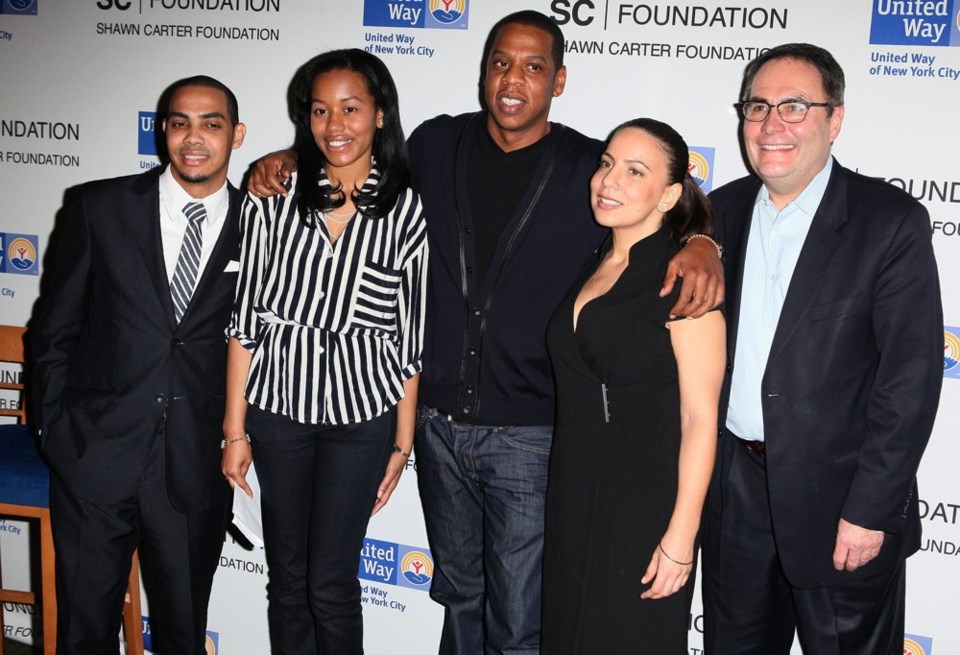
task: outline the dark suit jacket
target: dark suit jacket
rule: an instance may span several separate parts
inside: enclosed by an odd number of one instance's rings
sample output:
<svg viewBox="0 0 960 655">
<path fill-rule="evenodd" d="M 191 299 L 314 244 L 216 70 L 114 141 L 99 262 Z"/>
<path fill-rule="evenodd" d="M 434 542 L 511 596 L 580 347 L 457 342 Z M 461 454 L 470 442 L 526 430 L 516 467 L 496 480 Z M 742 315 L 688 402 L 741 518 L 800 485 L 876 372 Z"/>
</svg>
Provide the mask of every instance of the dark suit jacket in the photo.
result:
<svg viewBox="0 0 960 655">
<path fill-rule="evenodd" d="M 180 325 L 176 325 L 162 250 L 158 180 L 162 168 L 139 175 L 84 184 L 77 202 L 70 208 L 55 260 L 52 283 L 33 337 L 35 401 L 43 451 L 55 472 L 74 494 L 99 502 L 114 502 L 132 494 L 149 456 L 151 443 L 165 430 L 167 489 L 175 509 L 186 512 L 204 511 L 226 503 L 229 489 L 220 471 L 226 347 L 224 332 L 232 306 L 238 272 L 224 272 L 228 262 L 239 260 L 239 192 L 231 186 L 229 211 L 220 236 Z"/>
<path fill-rule="evenodd" d="M 761 387 L 769 496 L 776 543 L 787 579 L 797 587 L 823 586 L 862 575 L 909 555 L 919 547 L 920 532 L 915 475 L 936 415 L 942 381 L 943 322 L 937 269 L 932 247 L 932 232 L 927 211 L 907 194 L 883 182 L 853 173 L 835 162 L 831 177 L 802 249 L 777 326 Z M 754 203 L 762 182 L 750 176 L 731 183 L 710 194 L 716 211 L 717 234 L 727 248 L 728 371 L 721 399 L 721 429 L 724 425 L 737 336 L 744 257 Z M 887 534 L 878 562 L 851 574 L 834 571 L 832 561 L 839 518 Z"/>
</svg>

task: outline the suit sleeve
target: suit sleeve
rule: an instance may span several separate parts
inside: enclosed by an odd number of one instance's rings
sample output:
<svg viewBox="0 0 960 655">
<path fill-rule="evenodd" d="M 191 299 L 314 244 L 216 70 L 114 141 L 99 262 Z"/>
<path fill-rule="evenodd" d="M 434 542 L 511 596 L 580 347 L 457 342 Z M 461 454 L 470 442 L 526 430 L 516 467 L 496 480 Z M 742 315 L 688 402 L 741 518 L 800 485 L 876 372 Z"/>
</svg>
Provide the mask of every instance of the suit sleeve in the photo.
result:
<svg viewBox="0 0 960 655">
<path fill-rule="evenodd" d="M 56 248 L 50 286 L 42 301 L 42 307 L 37 329 L 32 332 L 35 424 L 43 432 L 61 411 L 70 365 L 84 328 L 87 299 L 92 275 L 92 246 L 91 233 L 86 206 L 87 198 L 84 190 L 78 200 L 68 209 L 65 225 Z"/>
<path fill-rule="evenodd" d="M 879 357 L 868 406 L 867 425 L 868 435 L 859 453 L 856 473 L 842 512 L 843 518 L 858 526 L 894 533 L 900 533 L 910 505 L 918 501 L 913 496 L 917 470 L 932 429 L 938 407 L 942 382 L 943 344 L 943 322 L 938 273 L 933 250 L 929 217 L 925 208 L 917 204 L 906 213 L 889 243 L 874 293 L 873 324 Z"/>
</svg>

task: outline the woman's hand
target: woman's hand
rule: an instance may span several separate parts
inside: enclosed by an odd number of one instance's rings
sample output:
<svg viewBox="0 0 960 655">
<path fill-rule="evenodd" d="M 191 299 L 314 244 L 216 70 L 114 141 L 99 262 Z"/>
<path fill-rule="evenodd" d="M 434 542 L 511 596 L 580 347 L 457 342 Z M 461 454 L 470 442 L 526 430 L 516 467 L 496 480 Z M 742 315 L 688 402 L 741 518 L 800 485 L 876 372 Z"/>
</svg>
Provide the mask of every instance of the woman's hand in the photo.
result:
<svg viewBox="0 0 960 655">
<path fill-rule="evenodd" d="M 420 373 L 404 381 L 404 395 L 397 405 L 396 428 L 394 448 L 387 465 L 384 477 L 377 490 L 377 499 L 374 505 L 371 516 L 376 514 L 389 500 L 396 486 L 412 452 L 416 419 L 416 408 Z"/>
<path fill-rule="evenodd" d="M 641 582 L 643 584 L 652 583 L 650 587 L 640 595 L 641 599 L 658 599 L 667 597 L 679 591 L 686 583 L 692 571 L 694 554 L 692 545 L 685 549 L 678 549 L 676 553 L 664 550 L 662 543 L 655 549 Z"/>
<path fill-rule="evenodd" d="M 225 446 L 222 452 L 222 460 L 221 469 L 232 490 L 236 484 L 252 499 L 253 493 L 245 479 L 246 474 L 253 460 L 251 445 L 243 437 L 229 436 L 225 434 L 225 440 L 229 442 Z"/>
<path fill-rule="evenodd" d="M 393 452 L 391 455 L 387 465 L 384 477 L 379 486 L 377 492 L 377 498 L 370 516 L 374 515 L 384 507 L 389 500 L 398 483 L 407 463 L 407 456 L 400 452 Z"/>
</svg>

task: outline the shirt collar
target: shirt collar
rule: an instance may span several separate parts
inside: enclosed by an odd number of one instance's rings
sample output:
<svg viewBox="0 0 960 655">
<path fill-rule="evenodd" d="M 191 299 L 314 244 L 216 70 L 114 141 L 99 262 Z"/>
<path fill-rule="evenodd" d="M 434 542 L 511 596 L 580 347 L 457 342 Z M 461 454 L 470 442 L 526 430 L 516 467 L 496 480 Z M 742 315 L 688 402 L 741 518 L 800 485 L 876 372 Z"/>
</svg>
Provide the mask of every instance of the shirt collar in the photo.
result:
<svg viewBox="0 0 960 655">
<path fill-rule="evenodd" d="M 814 216 L 823 198 L 831 174 L 834 161 L 833 157 L 829 157 L 824 167 L 811 181 L 798 197 L 788 204 L 784 209 L 792 206 L 810 217 Z M 770 199 L 769 192 L 765 185 L 762 185 L 757 197 L 756 203 L 766 203 L 773 208 L 773 204 Z"/>
<path fill-rule="evenodd" d="M 188 194 L 174 177 L 169 164 L 159 178 L 159 189 L 161 198 L 167 208 L 169 214 L 179 220 L 187 221 L 182 211 L 184 206 L 191 202 L 202 202 L 207 212 L 206 227 L 210 228 L 216 225 L 223 219 L 229 201 L 228 186 L 226 181 L 219 189 L 212 194 L 203 198 L 194 198 Z"/>
<path fill-rule="evenodd" d="M 372 196 L 376 196 L 380 177 L 375 158 L 372 163 L 372 168 L 360 190 L 360 194 L 368 194 Z M 318 185 L 329 187 L 331 184 L 325 170 L 321 167 L 318 177 Z M 348 191 L 352 193 L 352 189 Z"/>
</svg>

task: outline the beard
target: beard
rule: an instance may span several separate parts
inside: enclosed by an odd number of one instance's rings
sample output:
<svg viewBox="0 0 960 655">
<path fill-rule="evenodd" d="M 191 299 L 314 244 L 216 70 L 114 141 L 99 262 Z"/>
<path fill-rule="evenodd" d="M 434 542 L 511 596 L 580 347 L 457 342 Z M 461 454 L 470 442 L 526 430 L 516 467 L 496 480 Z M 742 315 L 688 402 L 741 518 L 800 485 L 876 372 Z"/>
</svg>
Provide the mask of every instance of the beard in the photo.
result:
<svg viewBox="0 0 960 655">
<path fill-rule="evenodd" d="M 178 177 L 184 182 L 194 184 L 199 184 L 207 182 L 211 177 L 211 175 L 207 173 L 198 173 L 192 174 L 188 173 L 183 170 L 173 162 L 171 160 L 171 165 L 176 171 Z"/>
</svg>

